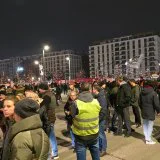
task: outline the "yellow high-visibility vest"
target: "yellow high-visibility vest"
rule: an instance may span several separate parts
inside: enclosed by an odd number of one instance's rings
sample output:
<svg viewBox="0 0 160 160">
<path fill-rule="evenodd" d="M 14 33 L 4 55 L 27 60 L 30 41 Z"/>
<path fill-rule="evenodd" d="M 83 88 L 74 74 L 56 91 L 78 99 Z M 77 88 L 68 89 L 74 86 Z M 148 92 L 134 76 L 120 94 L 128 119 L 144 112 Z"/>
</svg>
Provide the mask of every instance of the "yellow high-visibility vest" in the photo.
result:
<svg viewBox="0 0 160 160">
<path fill-rule="evenodd" d="M 78 100 L 76 100 L 76 102 L 78 109 L 79 113 L 75 117 L 73 120 L 72 130 L 75 135 L 83 136 L 92 135 L 98 133 L 99 129 L 99 113 L 101 108 L 99 102 L 95 99 L 91 102 L 85 102 Z"/>
</svg>

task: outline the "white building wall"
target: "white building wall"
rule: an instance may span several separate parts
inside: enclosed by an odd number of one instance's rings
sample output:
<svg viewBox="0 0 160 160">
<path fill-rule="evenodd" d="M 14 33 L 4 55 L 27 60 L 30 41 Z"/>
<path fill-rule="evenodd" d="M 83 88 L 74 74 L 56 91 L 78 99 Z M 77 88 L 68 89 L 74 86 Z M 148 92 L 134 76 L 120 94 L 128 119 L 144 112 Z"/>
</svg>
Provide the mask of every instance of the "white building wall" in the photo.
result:
<svg viewBox="0 0 160 160">
<path fill-rule="evenodd" d="M 93 77 L 107 76 L 109 75 L 114 76 L 116 71 L 115 70 L 115 66 L 119 68 L 119 72 L 123 72 L 118 74 L 127 74 L 128 70 L 129 70 L 127 66 L 125 66 L 125 62 L 128 62 L 130 58 L 134 58 L 138 57 L 142 54 L 144 54 L 144 57 L 142 61 L 139 69 L 132 69 L 133 75 L 133 77 L 142 74 L 144 75 L 148 69 L 151 72 L 155 72 L 159 71 L 160 53 L 160 36 L 153 33 L 146 34 L 140 35 L 134 35 L 116 38 L 104 42 L 100 42 L 100 43 L 95 45 L 89 46 L 89 52 L 90 72 L 90 76 Z"/>
</svg>

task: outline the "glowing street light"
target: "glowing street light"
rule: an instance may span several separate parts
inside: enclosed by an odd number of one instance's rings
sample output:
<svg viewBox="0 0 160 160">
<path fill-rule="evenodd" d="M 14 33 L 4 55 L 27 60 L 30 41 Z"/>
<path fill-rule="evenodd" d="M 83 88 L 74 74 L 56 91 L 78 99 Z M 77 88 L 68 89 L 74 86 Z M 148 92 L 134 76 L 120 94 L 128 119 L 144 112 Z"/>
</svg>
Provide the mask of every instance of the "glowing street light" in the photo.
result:
<svg viewBox="0 0 160 160">
<path fill-rule="evenodd" d="M 39 61 L 35 60 L 34 63 L 37 65 L 39 65 Z"/>
<path fill-rule="evenodd" d="M 51 48 L 47 45 L 46 44 L 43 48 L 43 60 L 44 72 L 44 80 L 45 78 L 45 64 L 44 57 L 45 51 L 47 51 Z"/>
<path fill-rule="evenodd" d="M 69 63 L 69 82 L 71 78 L 70 73 L 70 57 L 66 57 L 66 59 Z"/>
<path fill-rule="evenodd" d="M 45 45 L 43 49 L 46 51 L 47 51 L 51 48 L 47 45 Z"/>
</svg>

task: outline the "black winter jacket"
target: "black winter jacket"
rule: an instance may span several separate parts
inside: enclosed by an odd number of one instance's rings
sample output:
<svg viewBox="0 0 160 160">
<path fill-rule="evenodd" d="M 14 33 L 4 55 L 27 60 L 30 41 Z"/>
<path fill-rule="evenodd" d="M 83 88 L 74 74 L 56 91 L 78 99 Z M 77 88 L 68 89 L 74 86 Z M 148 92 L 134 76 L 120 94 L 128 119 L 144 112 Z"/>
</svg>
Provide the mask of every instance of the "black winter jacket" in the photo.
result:
<svg viewBox="0 0 160 160">
<path fill-rule="evenodd" d="M 140 102 L 139 100 L 141 111 L 142 117 L 143 119 L 152 120 L 152 121 L 155 120 L 155 110 L 158 113 L 160 113 L 160 106 L 158 94 L 156 93 L 152 87 L 148 86 L 146 87 L 144 87 L 140 95 Z"/>
<path fill-rule="evenodd" d="M 116 103 L 117 103 L 116 109 L 120 109 L 125 108 L 130 106 L 131 98 L 131 88 L 128 83 L 124 82 L 123 81 L 119 88 L 117 94 L 117 99 Z"/>
<path fill-rule="evenodd" d="M 107 102 L 104 90 L 101 90 L 97 96 L 96 94 L 96 97 L 101 107 L 101 110 L 99 116 L 99 120 L 101 123 L 102 120 L 106 120 L 107 112 Z"/>
</svg>

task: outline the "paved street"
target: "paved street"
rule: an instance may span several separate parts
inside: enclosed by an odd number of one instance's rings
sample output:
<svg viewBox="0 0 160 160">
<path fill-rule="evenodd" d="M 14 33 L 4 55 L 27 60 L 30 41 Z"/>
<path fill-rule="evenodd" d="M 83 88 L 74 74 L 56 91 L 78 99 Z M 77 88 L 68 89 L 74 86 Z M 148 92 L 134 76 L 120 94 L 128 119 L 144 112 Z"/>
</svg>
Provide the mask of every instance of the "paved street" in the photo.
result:
<svg viewBox="0 0 160 160">
<path fill-rule="evenodd" d="M 108 147 L 107 151 L 109 155 L 107 155 L 101 158 L 101 160 L 159 160 L 160 158 L 160 143 L 158 143 L 152 146 L 153 145 L 146 145 L 143 140 L 142 128 L 138 128 L 140 129 L 136 129 L 136 133 L 134 133 L 132 137 L 126 138 L 125 138 L 121 136 L 115 136 L 111 133 L 106 133 L 107 138 L 108 142 Z M 59 105 L 61 106 L 56 107 L 56 115 L 57 119 L 55 125 L 55 131 L 58 143 L 58 147 L 60 160 L 76 160 L 76 154 L 70 149 L 71 143 L 70 137 L 69 136 L 66 131 L 66 123 L 64 119 L 63 107 L 65 103 L 64 102 Z M 160 134 L 160 117 L 156 119 L 154 127 L 154 138 L 157 134 L 159 130 Z M 87 160 L 91 160 L 90 154 L 88 150 L 87 155 Z M 63 101 L 66 101 L 66 97 L 63 96 Z M 133 119 L 133 115 L 131 115 L 131 119 Z"/>
<path fill-rule="evenodd" d="M 134 133 L 132 137 L 126 138 L 120 136 L 116 136 L 116 137 L 111 133 L 106 133 L 107 138 L 108 142 L 108 148 L 107 152 L 110 154 L 105 156 L 100 160 L 159 160 L 160 158 L 160 143 L 158 143 L 152 146 L 153 145 L 146 145 L 143 140 L 142 128 L 138 128 L 140 129 L 136 129 L 136 133 Z M 66 135 L 66 124 L 64 120 L 63 107 L 64 104 L 61 104 L 60 106 L 56 108 L 57 116 L 55 127 L 56 136 L 58 141 L 58 145 L 60 160 L 76 160 L 76 156 L 70 148 L 71 142 L 70 144 L 71 141 L 68 135 Z M 160 132 L 160 118 L 157 118 L 155 122 L 154 133 L 154 135 L 157 135 L 159 129 Z M 87 156 L 87 160 L 91 160 L 91 158 L 89 152 L 88 152 Z M 131 117 L 133 120 L 133 115 Z"/>
</svg>

